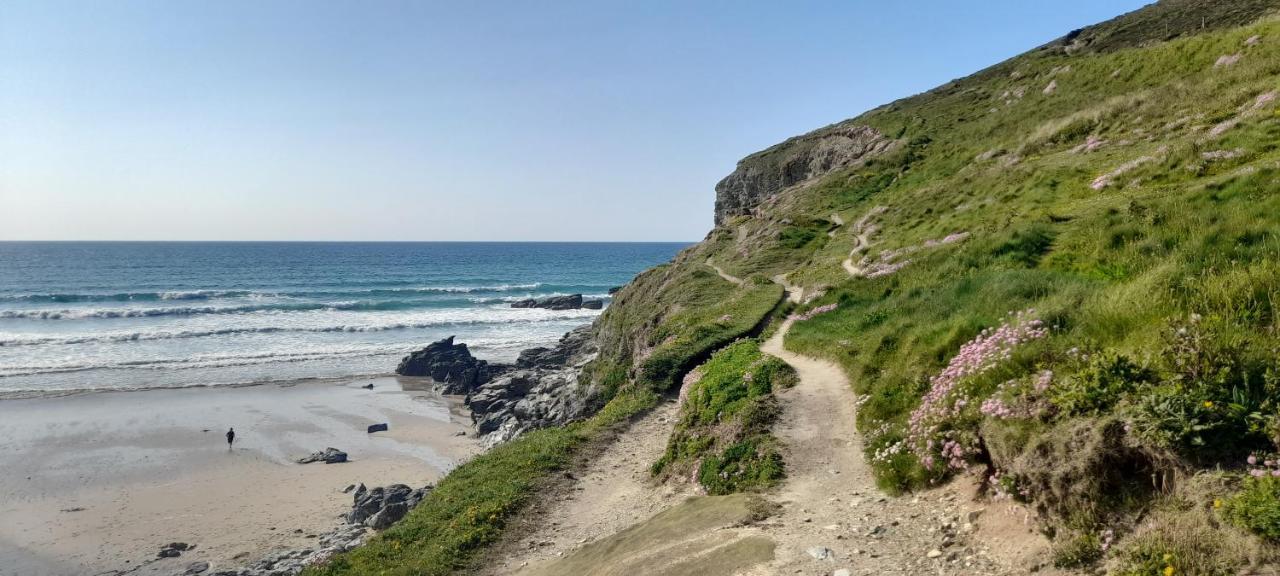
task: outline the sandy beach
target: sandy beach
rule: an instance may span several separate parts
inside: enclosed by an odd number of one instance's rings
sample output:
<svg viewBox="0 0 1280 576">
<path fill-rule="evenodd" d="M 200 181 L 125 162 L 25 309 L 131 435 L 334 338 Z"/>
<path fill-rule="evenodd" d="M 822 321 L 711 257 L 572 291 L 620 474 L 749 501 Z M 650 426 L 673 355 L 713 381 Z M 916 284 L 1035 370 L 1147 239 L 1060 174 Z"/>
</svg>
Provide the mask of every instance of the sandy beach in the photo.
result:
<svg viewBox="0 0 1280 576">
<path fill-rule="evenodd" d="M 456 434 L 471 429 L 457 399 L 442 398 L 414 379 L 384 377 L 229 388 L 204 388 L 85 394 L 67 397 L 0 401 L 0 575 L 173 574 L 195 561 L 210 562 L 213 571 L 244 565 L 273 550 L 306 547 L 319 534 L 337 526 L 352 500 L 342 489 L 358 482 L 373 486 L 401 483 L 416 487 L 435 481 L 456 464 L 479 451 L 474 439 Z M 348 452 L 351 463 L 297 465 L 293 460 L 330 446 Z M 174 540 L 196 545 L 179 558 L 155 560 L 159 547 Z M 237 431 L 237 444 L 229 451 L 223 436 L 229 426 Z M 390 431 L 368 435 L 367 425 L 388 422 Z"/>
</svg>

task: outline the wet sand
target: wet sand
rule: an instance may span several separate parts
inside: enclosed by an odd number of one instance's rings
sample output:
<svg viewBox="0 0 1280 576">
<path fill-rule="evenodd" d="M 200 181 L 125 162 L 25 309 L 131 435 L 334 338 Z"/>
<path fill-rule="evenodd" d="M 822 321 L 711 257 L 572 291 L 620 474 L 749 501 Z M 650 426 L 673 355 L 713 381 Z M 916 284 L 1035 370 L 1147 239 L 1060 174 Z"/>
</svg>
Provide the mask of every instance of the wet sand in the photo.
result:
<svg viewBox="0 0 1280 576">
<path fill-rule="evenodd" d="M 338 526 L 352 499 L 342 489 L 362 482 L 370 486 L 402 483 L 416 487 L 435 481 L 456 464 L 479 451 L 474 439 L 455 435 L 471 428 L 457 401 L 429 392 L 420 380 L 384 378 L 243 387 L 100 393 L 66 397 L 0 401 L 0 575 L 26 576 L 123 573 L 146 575 L 179 573 L 194 560 L 210 562 L 212 571 L 237 567 L 275 549 L 306 547 L 315 541 L 311 536 Z M 351 463 L 296 465 L 293 460 L 330 446 L 348 452 Z M 161 546 L 175 540 L 197 545 L 195 549 L 175 559 L 153 560 Z M 388 421 L 390 431 L 367 435 L 367 425 Z M 223 436 L 229 426 L 236 429 L 237 441 L 230 451 Z M 374 390 L 359 388 L 373 381 Z"/>
</svg>

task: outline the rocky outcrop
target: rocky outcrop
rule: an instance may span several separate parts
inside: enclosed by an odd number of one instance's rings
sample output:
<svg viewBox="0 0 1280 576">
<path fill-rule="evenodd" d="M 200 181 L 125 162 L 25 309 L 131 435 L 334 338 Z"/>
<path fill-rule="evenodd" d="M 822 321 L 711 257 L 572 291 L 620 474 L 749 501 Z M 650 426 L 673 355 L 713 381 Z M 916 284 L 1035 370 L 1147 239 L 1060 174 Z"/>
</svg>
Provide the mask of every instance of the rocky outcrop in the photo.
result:
<svg viewBox="0 0 1280 576">
<path fill-rule="evenodd" d="M 590 326 L 583 326 L 564 335 L 555 347 L 528 349 L 521 353 L 513 370 L 479 387 L 466 401 L 479 434 L 485 436 L 485 445 L 490 446 L 512 439 L 528 430 L 567 423 L 585 415 L 593 408 L 597 393 L 591 385 L 578 382 L 582 367 L 596 357 L 597 351 Z"/>
<path fill-rule="evenodd" d="M 436 382 L 443 385 L 442 391 L 446 394 L 467 394 L 481 384 L 488 382 L 504 368 L 473 357 L 464 343 L 454 344 L 454 336 L 449 336 L 409 355 L 402 360 L 396 369 L 396 373 L 405 376 L 421 376 L 430 377 Z"/>
<path fill-rule="evenodd" d="M 336 554 L 348 551 L 360 545 L 368 535 L 370 529 L 383 530 L 401 519 L 420 502 L 434 488 L 430 485 L 416 489 L 400 484 L 369 489 L 361 483 L 354 491 L 352 511 L 346 515 L 347 524 L 317 537 L 315 547 L 275 552 L 252 564 L 239 569 L 214 572 L 211 576 L 293 576 L 299 574 L 308 566 L 328 561 Z"/>
<path fill-rule="evenodd" d="M 861 125 L 845 125 L 826 128 L 788 140 L 771 148 L 747 157 L 739 162 L 735 171 L 716 184 L 715 223 L 718 227 L 731 217 L 747 214 L 764 200 L 792 186 L 840 169 L 858 166 L 892 148 L 895 141 L 885 136 L 873 128 Z"/>
<path fill-rule="evenodd" d="M 248 566 L 234 570 L 222 570 L 212 573 L 211 576 L 293 576 L 302 572 L 305 567 L 327 561 L 336 554 L 348 551 L 360 545 L 369 533 L 369 529 L 365 525 L 344 525 L 328 533 L 318 536 L 316 540 L 316 547 L 275 552 Z"/>
<path fill-rule="evenodd" d="M 564 310 L 579 309 L 583 307 L 583 297 L 580 293 L 566 296 L 551 296 L 538 299 L 527 299 L 518 301 L 511 304 L 511 308 L 540 308 L 554 310 Z"/>
<path fill-rule="evenodd" d="M 347 523 L 364 525 L 377 530 L 385 529 L 401 519 L 425 497 L 433 486 L 428 486 L 414 490 L 405 484 L 397 484 L 369 489 L 362 484 L 354 491 L 352 511 L 347 515 Z"/>
</svg>

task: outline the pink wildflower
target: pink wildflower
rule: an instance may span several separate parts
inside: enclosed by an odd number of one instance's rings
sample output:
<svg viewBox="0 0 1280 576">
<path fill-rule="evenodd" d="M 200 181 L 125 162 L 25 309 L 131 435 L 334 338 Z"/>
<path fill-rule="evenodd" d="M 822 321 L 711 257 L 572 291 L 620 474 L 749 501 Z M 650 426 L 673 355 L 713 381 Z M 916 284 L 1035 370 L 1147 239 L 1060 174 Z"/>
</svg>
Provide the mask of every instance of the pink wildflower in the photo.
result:
<svg viewBox="0 0 1280 576">
<path fill-rule="evenodd" d="M 984 330 L 975 338 L 961 347 L 942 372 L 930 378 L 930 389 L 922 399 L 920 406 L 911 414 L 908 423 L 908 442 L 915 447 L 917 456 L 928 469 L 932 466 L 933 441 L 941 423 L 957 415 L 967 402 L 965 398 L 953 398 L 955 389 L 964 379 L 981 373 L 1012 357 L 1013 350 L 1019 345 L 1048 336 L 1048 330 L 1040 320 L 1034 318 L 1034 309 L 1014 314 L 1000 326 Z M 987 400 L 980 409 L 1002 414 L 1009 408 L 1001 402 Z M 950 458 L 945 445 L 942 457 Z"/>
</svg>

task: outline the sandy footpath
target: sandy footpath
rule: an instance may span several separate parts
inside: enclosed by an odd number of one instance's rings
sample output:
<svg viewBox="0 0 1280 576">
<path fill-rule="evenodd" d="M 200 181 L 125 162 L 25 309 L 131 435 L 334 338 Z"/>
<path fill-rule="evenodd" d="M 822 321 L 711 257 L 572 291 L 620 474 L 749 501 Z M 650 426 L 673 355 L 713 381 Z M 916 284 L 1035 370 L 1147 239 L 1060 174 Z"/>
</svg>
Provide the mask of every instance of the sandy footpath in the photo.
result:
<svg viewBox="0 0 1280 576">
<path fill-rule="evenodd" d="M 434 481 L 459 462 L 479 451 L 473 438 L 455 435 L 471 427 L 456 402 L 423 390 L 423 383 L 409 379 L 380 378 L 246 387 L 101 393 L 57 398 L 0 401 L 0 575 L 122 574 L 174 574 L 195 561 L 208 561 L 215 569 L 235 567 L 275 549 L 311 546 L 315 535 L 336 526 L 351 500 L 342 488 L 361 482 L 371 486 L 402 483 L 417 487 Z M 294 459 L 330 446 L 349 452 L 351 463 L 295 465 Z M 175 540 L 197 545 L 179 558 L 153 561 L 161 545 Z M 223 435 L 229 426 L 238 432 L 235 448 L 229 451 Z M 390 422 L 390 432 L 366 434 L 367 425 Z M 373 381 L 374 390 L 360 388 Z"/>
</svg>

